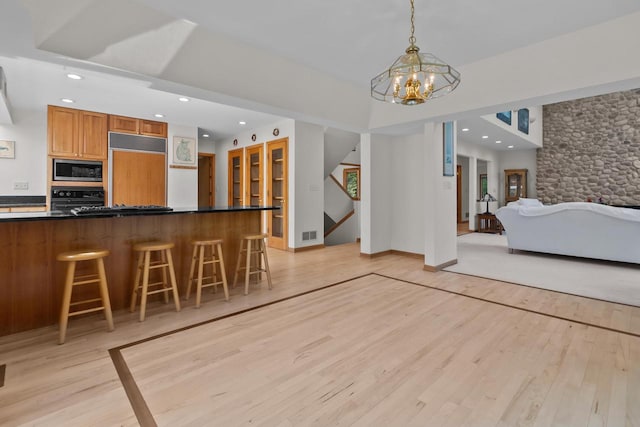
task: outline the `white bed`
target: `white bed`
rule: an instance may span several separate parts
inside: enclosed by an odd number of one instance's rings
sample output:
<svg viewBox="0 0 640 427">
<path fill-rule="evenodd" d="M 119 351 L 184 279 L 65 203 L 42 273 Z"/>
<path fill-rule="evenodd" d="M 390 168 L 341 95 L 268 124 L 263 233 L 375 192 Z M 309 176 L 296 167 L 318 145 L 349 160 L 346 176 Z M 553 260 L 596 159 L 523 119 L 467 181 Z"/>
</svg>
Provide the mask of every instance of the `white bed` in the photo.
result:
<svg viewBox="0 0 640 427">
<path fill-rule="evenodd" d="M 521 199 L 497 210 L 496 215 L 506 232 L 509 250 L 522 250 L 632 263 L 640 263 L 640 210 L 608 206 L 594 203 L 575 202 L 544 206 L 535 199 Z"/>
</svg>

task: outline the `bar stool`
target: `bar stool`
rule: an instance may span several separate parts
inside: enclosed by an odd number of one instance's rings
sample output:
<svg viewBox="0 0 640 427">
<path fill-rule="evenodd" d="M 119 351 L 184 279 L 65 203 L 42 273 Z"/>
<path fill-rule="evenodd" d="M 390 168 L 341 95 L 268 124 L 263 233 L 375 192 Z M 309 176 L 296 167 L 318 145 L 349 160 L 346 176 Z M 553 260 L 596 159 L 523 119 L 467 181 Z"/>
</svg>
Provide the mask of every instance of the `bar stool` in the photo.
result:
<svg viewBox="0 0 640 427">
<path fill-rule="evenodd" d="M 185 299 L 188 300 L 190 296 L 191 288 L 194 279 L 197 283 L 196 290 L 196 308 L 200 308 L 202 288 L 214 286 L 214 290 L 217 290 L 217 285 L 222 284 L 225 295 L 225 300 L 229 301 L 229 295 L 221 245 L 223 241 L 222 239 L 213 239 L 211 240 L 197 240 L 192 242 L 193 248 L 193 252 L 189 275 L 187 291 Z M 211 265 L 211 276 L 203 277 L 204 269 L 204 265 Z M 198 266 L 198 276 L 194 277 L 196 262 Z M 218 276 L 218 270 L 215 265 L 219 263 L 220 279 Z M 210 279 L 210 283 L 203 284 L 203 280 L 207 280 Z M 210 255 L 207 255 L 207 248 L 210 248 Z"/>
<path fill-rule="evenodd" d="M 265 239 L 268 234 L 248 234 L 243 236 L 240 245 L 233 285 L 235 287 L 239 271 L 245 269 L 245 289 L 244 294 L 248 296 L 249 290 L 249 275 L 256 274 L 260 275 L 263 271 L 267 274 L 268 287 L 271 291 L 272 285 L 266 250 Z M 243 252 L 245 253 L 245 261 L 244 266 L 241 266 L 241 260 Z M 264 263 L 264 268 L 261 267 L 261 255 Z M 253 258 L 254 262 L 250 262 Z"/>
<path fill-rule="evenodd" d="M 59 344 L 63 344 L 65 340 L 68 322 L 69 317 L 96 311 L 103 310 L 108 324 L 108 331 L 112 331 L 114 327 L 104 265 L 103 258 L 109 255 L 109 250 L 97 249 L 93 250 L 83 250 L 64 252 L 57 255 L 57 261 L 68 262 L 60 318 Z M 74 286 L 89 284 L 98 283 L 100 294 L 100 298 L 71 302 L 72 292 Z M 77 262 L 88 261 L 95 260 L 96 264 L 97 273 L 84 275 L 80 276 L 76 276 L 76 266 Z M 100 301 L 102 305 L 97 307 L 70 312 L 70 306 L 85 304 Z"/>
<path fill-rule="evenodd" d="M 130 309 L 131 313 L 135 311 L 138 293 L 140 292 L 140 322 L 144 321 L 146 310 L 147 296 L 158 293 L 164 293 L 164 302 L 168 304 L 169 298 L 169 291 L 172 291 L 175 305 L 177 311 L 181 310 L 172 257 L 171 250 L 175 245 L 170 242 L 147 242 L 135 244 L 133 250 L 139 253 L 138 257 L 136 273 L 131 300 Z M 157 282 L 149 283 L 150 270 L 161 269 L 162 276 L 162 280 Z M 157 252 L 160 259 L 151 260 L 153 252 Z M 159 287 L 159 289 L 149 291 L 149 287 Z M 167 269 L 170 277 L 170 283 L 167 279 Z"/>
</svg>

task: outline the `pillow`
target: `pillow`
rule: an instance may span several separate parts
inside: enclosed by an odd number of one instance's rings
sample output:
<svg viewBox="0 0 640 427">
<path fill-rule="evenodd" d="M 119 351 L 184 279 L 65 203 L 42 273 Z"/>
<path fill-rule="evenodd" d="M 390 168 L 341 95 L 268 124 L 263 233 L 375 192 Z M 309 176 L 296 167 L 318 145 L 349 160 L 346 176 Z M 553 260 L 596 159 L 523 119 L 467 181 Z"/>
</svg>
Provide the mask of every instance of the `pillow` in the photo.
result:
<svg viewBox="0 0 640 427">
<path fill-rule="evenodd" d="M 523 206 L 534 206 L 538 207 L 539 206 L 543 206 L 543 205 L 538 199 L 528 198 L 520 198 L 518 201 L 519 204 Z"/>
</svg>

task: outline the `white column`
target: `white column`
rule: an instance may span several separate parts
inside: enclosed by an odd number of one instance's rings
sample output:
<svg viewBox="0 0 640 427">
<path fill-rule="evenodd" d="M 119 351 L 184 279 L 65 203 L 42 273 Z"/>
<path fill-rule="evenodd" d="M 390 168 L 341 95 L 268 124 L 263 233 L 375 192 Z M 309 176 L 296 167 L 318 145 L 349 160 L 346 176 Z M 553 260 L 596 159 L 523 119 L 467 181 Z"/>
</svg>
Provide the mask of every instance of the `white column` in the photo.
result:
<svg viewBox="0 0 640 427">
<path fill-rule="evenodd" d="M 469 179 L 469 198 L 468 202 L 469 206 L 469 221 L 468 226 L 469 230 L 476 230 L 476 220 L 475 216 L 477 212 L 477 201 L 479 197 L 478 178 L 477 167 L 477 163 L 478 159 L 475 157 L 469 157 L 469 169 L 468 173 Z"/>
<path fill-rule="evenodd" d="M 360 180 L 361 199 L 360 200 L 360 230 L 361 236 L 360 249 L 361 253 L 368 254 L 372 254 L 371 211 L 371 200 L 372 196 L 371 173 L 371 134 L 360 134 L 361 161 Z"/>
<path fill-rule="evenodd" d="M 443 177 L 443 128 L 442 123 L 428 123 L 424 125 L 425 148 L 424 152 L 425 208 L 425 254 L 424 261 L 426 270 L 438 270 L 457 262 L 457 249 L 456 245 L 457 227 L 457 217 L 456 206 L 457 200 L 455 172 L 453 177 Z M 454 125 L 454 163 L 456 156 L 456 138 Z"/>
</svg>

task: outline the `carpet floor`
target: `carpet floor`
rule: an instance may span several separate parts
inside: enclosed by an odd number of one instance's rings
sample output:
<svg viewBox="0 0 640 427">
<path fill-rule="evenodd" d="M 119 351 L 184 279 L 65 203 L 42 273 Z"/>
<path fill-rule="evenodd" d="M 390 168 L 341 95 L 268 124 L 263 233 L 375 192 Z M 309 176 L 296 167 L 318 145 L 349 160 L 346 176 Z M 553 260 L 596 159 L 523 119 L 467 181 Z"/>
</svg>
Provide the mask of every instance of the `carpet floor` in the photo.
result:
<svg viewBox="0 0 640 427">
<path fill-rule="evenodd" d="M 471 275 L 556 291 L 631 305 L 640 306 L 640 266 L 633 264 L 612 262 L 523 251 L 508 252 L 506 236 L 480 233 L 472 233 L 457 237 L 458 263 L 444 269 L 447 271 Z"/>
</svg>

